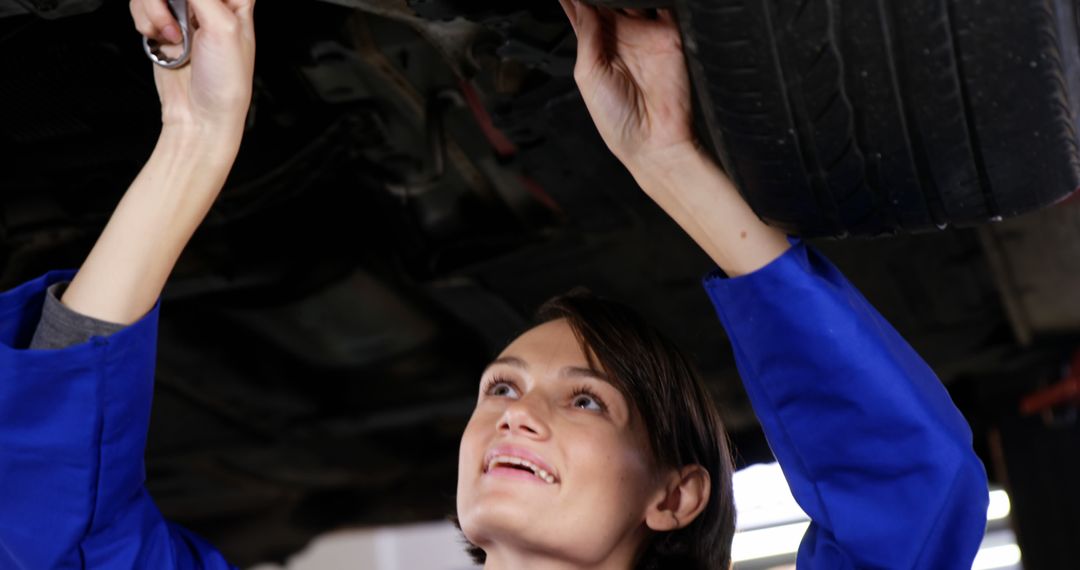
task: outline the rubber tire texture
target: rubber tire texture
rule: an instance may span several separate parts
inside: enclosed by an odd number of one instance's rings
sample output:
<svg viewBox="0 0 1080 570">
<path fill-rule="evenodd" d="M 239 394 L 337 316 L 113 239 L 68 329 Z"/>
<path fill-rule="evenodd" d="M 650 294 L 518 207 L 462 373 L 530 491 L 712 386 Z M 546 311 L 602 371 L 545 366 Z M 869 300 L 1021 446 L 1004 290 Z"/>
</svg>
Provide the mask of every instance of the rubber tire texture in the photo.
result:
<svg viewBox="0 0 1080 570">
<path fill-rule="evenodd" d="M 759 217 L 785 231 L 806 236 L 861 236 L 928 231 L 952 225 L 966 226 L 1017 215 L 1057 202 L 1080 187 L 1080 145 L 1077 138 L 1077 119 L 1080 108 L 1080 55 L 1076 0 L 675 0 L 686 51 L 709 144 Z"/>
</svg>

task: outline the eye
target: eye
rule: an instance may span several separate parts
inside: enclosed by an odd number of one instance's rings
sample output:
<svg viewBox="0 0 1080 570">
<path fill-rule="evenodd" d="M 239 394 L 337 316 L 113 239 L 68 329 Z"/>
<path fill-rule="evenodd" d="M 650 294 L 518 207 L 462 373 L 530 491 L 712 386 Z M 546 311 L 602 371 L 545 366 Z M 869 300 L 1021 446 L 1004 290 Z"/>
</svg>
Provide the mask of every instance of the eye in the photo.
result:
<svg viewBox="0 0 1080 570">
<path fill-rule="evenodd" d="M 606 406 L 598 396 L 586 388 L 583 387 L 575 389 L 571 402 L 572 407 L 597 412 L 602 412 L 606 411 Z"/>
<path fill-rule="evenodd" d="M 484 389 L 484 394 L 490 396 L 497 397 L 516 398 L 520 397 L 520 392 L 513 382 L 506 380 L 495 378 L 487 382 Z"/>
</svg>

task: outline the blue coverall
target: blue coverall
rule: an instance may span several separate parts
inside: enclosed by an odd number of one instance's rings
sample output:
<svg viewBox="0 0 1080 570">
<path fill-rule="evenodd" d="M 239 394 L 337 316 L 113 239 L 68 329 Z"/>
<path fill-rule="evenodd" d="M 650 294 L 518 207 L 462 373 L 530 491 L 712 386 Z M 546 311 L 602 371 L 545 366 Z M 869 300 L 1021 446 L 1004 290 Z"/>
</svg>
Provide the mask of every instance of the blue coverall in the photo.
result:
<svg viewBox="0 0 1080 570">
<path fill-rule="evenodd" d="M 988 495 L 984 469 L 971 448 L 971 432 L 931 369 L 829 262 L 797 240 L 792 249 L 770 265 L 750 275 L 729 279 L 714 274 L 704 284 L 730 337 L 744 384 L 766 435 L 797 500 L 813 521 L 797 555 L 800 569 L 969 569 L 985 529 Z M 72 278 L 72 272 L 53 272 L 0 295 L 0 570 L 91 569 L 209 569 L 232 568 L 212 546 L 194 534 L 164 519 L 145 489 L 143 457 L 151 405 L 158 309 L 116 334 L 59 351 L 25 350 L 37 324 L 48 285 Z"/>
</svg>

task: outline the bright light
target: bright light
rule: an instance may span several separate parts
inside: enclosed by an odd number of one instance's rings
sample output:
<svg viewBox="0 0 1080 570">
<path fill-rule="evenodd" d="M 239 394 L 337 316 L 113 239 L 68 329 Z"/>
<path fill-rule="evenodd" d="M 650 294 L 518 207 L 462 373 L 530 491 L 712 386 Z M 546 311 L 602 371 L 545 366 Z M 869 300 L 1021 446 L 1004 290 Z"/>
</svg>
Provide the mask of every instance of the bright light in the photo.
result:
<svg viewBox="0 0 1080 570">
<path fill-rule="evenodd" d="M 988 570 L 1013 567 L 1019 564 L 1022 558 L 1020 548 L 1015 544 L 1004 545 L 984 548 L 979 551 L 972 566 L 972 570 Z"/>
<path fill-rule="evenodd" d="M 795 554 L 810 523 L 797 523 L 781 526 L 736 533 L 732 546 L 732 562 L 740 562 Z M 1004 545 L 985 547 L 979 550 L 973 563 L 972 570 L 990 570 L 1014 567 L 1021 562 L 1021 552 L 1017 544 L 1006 544 Z"/>
<path fill-rule="evenodd" d="M 795 501 L 778 463 L 752 465 L 734 473 L 733 484 L 737 515 L 737 530 L 741 531 L 809 520 L 807 516 Z"/>
<path fill-rule="evenodd" d="M 737 562 L 765 558 L 796 553 L 803 537 L 809 526 L 810 522 L 803 522 L 780 526 L 740 532 L 735 535 L 732 545 L 732 561 Z"/>
<path fill-rule="evenodd" d="M 732 546 L 732 560 L 738 562 L 793 555 L 797 552 L 809 524 L 807 516 L 795 502 L 778 463 L 755 465 L 736 472 L 733 482 L 737 512 L 737 531 Z M 999 546 L 986 546 L 979 551 L 974 568 L 984 570 L 1014 566 L 1020 561 L 1020 549 L 1013 543 Z M 1005 520 L 1011 513 L 1011 500 L 1006 490 L 989 490 L 988 521 Z M 1008 542 L 1016 541 L 1013 536 Z"/>
<path fill-rule="evenodd" d="M 1011 503 L 1007 492 L 1003 490 L 990 491 L 988 512 L 987 517 L 989 521 L 999 520 L 1008 517 L 1011 511 Z"/>
<path fill-rule="evenodd" d="M 738 531 L 803 521 L 808 518 L 795 501 L 778 464 L 770 463 L 751 466 L 735 473 L 733 484 L 738 515 L 737 526 Z M 1009 496 L 1006 491 L 998 489 L 989 492 L 989 503 L 987 517 L 990 522 L 1007 518 L 1012 510 Z"/>
</svg>

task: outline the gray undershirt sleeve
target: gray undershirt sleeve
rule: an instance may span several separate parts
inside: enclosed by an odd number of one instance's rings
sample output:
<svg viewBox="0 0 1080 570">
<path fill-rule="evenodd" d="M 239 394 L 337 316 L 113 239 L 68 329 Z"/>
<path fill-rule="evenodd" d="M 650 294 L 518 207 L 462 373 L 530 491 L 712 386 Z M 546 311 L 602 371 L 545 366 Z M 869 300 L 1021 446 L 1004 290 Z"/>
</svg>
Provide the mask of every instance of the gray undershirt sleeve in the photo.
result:
<svg viewBox="0 0 1080 570">
<path fill-rule="evenodd" d="M 67 282 L 53 284 L 48 288 L 40 321 L 33 337 L 30 348 L 35 350 L 48 349 L 61 349 L 84 343 L 93 337 L 106 337 L 123 329 L 124 325 L 98 320 L 76 312 L 61 303 L 60 298 L 68 286 Z"/>
</svg>

